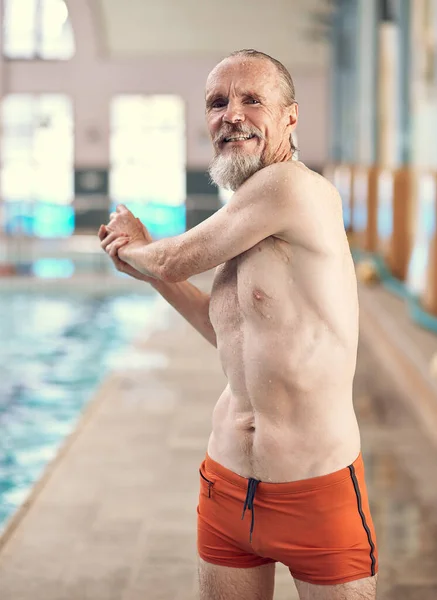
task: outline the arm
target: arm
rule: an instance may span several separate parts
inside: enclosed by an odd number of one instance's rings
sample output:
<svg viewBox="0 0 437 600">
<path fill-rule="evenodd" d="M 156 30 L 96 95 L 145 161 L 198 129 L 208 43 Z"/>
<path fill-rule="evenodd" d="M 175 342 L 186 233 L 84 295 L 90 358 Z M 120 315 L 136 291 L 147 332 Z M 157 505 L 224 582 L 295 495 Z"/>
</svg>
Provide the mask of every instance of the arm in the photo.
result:
<svg viewBox="0 0 437 600">
<path fill-rule="evenodd" d="M 217 347 L 216 335 L 209 317 L 209 313 L 210 295 L 203 292 L 188 281 L 173 283 L 169 283 L 158 280 L 153 280 L 152 285 L 165 299 L 174 308 L 209 342 L 214 346 Z"/>
<path fill-rule="evenodd" d="M 209 308 L 210 296 L 202 292 L 189 282 L 177 283 L 168 283 L 157 279 L 147 277 L 119 258 L 116 250 L 128 241 L 127 238 L 120 237 L 115 243 L 114 251 L 110 256 L 117 270 L 137 279 L 151 284 L 166 301 L 172 306 L 209 342 L 216 347 L 216 335 L 209 318 Z M 111 236 L 105 226 L 101 226 L 98 235 L 104 249 L 110 244 Z M 151 240 L 150 235 L 144 225 L 141 225 L 145 238 Z"/>
<path fill-rule="evenodd" d="M 183 281 L 194 275 L 211 269 L 241 254 L 269 236 L 274 235 L 288 239 L 295 220 L 296 202 L 300 195 L 300 172 L 291 163 L 277 163 L 263 169 L 246 181 L 235 193 L 229 203 L 196 227 L 179 236 L 162 240 L 145 245 L 138 240 L 127 244 L 119 250 L 120 258 L 148 276 L 170 282 Z"/>
</svg>

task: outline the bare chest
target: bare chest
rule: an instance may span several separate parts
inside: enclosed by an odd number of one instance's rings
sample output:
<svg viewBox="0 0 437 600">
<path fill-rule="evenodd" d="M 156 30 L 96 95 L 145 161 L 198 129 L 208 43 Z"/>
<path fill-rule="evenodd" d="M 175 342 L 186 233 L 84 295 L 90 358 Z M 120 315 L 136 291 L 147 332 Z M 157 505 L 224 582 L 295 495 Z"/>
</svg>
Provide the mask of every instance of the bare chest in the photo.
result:
<svg viewBox="0 0 437 600">
<path fill-rule="evenodd" d="M 291 267 L 291 249 L 289 245 L 279 240 L 271 238 L 264 240 L 248 251 L 218 267 L 216 273 L 211 294 L 210 313 L 211 322 L 216 329 L 225 326 L 236 326 L 245 318 L 254 315 L 267 320 L 272 319 L 275 313 L 277 304 L 283 299 L 292 276 Z"/>
</svg>

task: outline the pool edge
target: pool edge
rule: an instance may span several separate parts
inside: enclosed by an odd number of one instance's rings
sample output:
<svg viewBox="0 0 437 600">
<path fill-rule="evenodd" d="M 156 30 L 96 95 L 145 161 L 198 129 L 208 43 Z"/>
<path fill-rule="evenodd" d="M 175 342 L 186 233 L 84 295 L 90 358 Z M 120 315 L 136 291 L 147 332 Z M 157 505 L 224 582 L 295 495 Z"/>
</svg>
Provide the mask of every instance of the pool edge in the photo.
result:
<svg viewBox="0 0 437 600">
<path fill-rule="evenodd" d="M 389 374 L 399 390 L 399 398 L 415 415 L 428 438 L 431 443 L 437 447 L 437 398 L 436 389 L 437 385 L 430 375 L 425 360 L 421 365 L 407 347 L 409 340 L 405 339 L 401 325 L 395 326 L 390 322 L 387 314 L 378 308 L 377 303 L 372 298 L 372 290 L 360 285 L 360 336 L 371 344 L 372 350 Z"/>
<path fill-rule="evenodd" d="M 0 557 L 6 545 L 13 535 L 48 482 L 56 469 L 70 450 L 73 444 L 81 434 L 96 411 L 107 397 L 109 391 L 113 392 L 115 387 L 119 384 L 117 382 L 118 376 L 114 373 L 109 373 L 92 394 L 90 399 L 81 413 L 76 427 L 63 441 L 58 451 L 53 459 L 46 466 L 41 476 L 33 485 L 28 495 L 25 500 L 6 522 L 5 528 L 0 535 Z"/>
</svg>

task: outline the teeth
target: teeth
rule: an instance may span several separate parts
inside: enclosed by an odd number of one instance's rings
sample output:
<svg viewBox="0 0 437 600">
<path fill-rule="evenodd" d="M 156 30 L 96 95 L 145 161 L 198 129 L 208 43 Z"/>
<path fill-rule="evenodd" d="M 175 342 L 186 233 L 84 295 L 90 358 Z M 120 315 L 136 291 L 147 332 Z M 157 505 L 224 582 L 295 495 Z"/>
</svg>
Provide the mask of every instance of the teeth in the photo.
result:
<svg viewBox="0 0 437 600">
<path fill-rule="evenodd" d="M 226 137 L 224 141 L 226 142 L 233 141 L 241 141 L 250 139 L 255 136 L 251 135 L 247 135 L 249 136 L 236 136 L 227 138 Z"/>
</svg>

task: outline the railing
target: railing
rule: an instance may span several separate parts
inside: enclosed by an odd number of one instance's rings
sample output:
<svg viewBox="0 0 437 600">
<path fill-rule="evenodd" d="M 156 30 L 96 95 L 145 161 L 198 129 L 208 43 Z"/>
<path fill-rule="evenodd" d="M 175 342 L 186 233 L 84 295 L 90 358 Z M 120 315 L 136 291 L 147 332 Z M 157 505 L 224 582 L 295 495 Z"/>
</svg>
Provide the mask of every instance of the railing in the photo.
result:
<svg viewBox="0 0 437 600">
<path fill-rule="evenodd" d="M 8 235 L 2 234 L 0 238 L 0 275 L 11 275 L 25 273 L 27 269 L 40 261 L 69 261 L 79 267 L 79 271 L 101 273 L 110 271 L 110 263 L 102 251 L 96 234 L 90 235 L 75 234 L 66 238 L 55 238 L 45 239 L 32 236 L 16 235 Z"/>
</svg>

